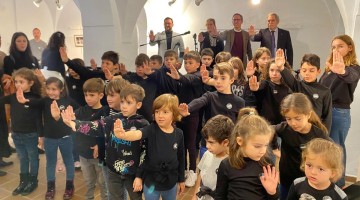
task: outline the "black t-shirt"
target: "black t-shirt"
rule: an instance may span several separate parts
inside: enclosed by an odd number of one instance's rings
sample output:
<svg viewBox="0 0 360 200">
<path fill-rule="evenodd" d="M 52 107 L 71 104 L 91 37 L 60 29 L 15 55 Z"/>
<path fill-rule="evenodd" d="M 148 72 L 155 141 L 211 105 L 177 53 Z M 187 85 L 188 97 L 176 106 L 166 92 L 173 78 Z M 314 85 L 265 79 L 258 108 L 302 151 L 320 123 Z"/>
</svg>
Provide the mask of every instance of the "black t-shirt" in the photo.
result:
<svg viewBox="0 0 360 200">
<path fill-rule="evenodd" d="M 263 168 L 260 163 L 249 158 L 244 158 L 246 165 L 241 169 L 232 168 L 227 157 L 220 164 L 217 175 L 217 181 L 215 193 L 215 199 L 218 200 L 257 200 L 278 199 L 278 192 L 274 195 L 270 195 L 267 193 L 260 180 L 259 177 L 263 172 Z"/>
<path fill-rule="evenodd" d="M 329 140 L 329 137 L 320 129 L 313 124 L 309 133 L 304 134 L 294 131 L 285 121 L 275 126 L 275 130 L 277 135 L 282 139 L 281 148 L 281 156 L 279 164 L 280 178 L 280 182 L 283 187 L 289 188 L 293 181 L 297 178 L 305 176 L 304 171 L 300 170 L 301 158 L 302 150 L 308 142 L 315 138 L 321 138 Z"/>
<path fill-rule="evenodd" d="M 147 151 L 143 165 L 145 170 L 144 180 L 144 184 L 148 187 L 155 185 L 155 190 L 162 191 L 168 190 L 175 186 L 176 183 L 180 182 L 184 182 L 185 161 L 184 146 L 183 132 L 178 128 L 174 128 L 174 131 L 171 133 L 164 133 L 156 123 L 152 123 L 141 130 L 142 134 L 142 139 L 147 139 Z"/>
<path fill-rule="evenodd" d="M 306 177 L 302 177 L 294 180 L 294 181 L 290 188 L 287 199 L 290 200 L 304 199 L 309 200 L 347 200 L 348 198 L 345 192 L 341 190 L 338 186 L 333 183 L 327 188 L 323 190 L 318 190 L 310 186 Z"/>
</svg>

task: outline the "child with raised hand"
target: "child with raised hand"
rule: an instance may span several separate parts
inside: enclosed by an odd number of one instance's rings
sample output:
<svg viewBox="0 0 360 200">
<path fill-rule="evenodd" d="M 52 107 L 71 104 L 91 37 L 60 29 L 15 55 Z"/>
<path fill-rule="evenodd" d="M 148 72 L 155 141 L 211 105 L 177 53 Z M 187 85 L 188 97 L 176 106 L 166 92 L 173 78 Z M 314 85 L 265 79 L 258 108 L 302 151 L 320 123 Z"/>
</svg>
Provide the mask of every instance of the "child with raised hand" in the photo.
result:
<svg viewBox="0 0 360 200">
<path fill-rule="evenodd" d="M 60 109 L 65 109 L 68 105 L 77 106 L 76 102 L 66 97 L 65 86 L 61 80 L 55 77 L 51 77 L 46 80 L 46 89 L 47 97 L 40 99 L 25 99 L 22 91 L 17 90 L 17 98 L 19 102 L 31 106 L 37 106 L 42 108 L 44 129 L 44 146 L 46 158 L 47 191 L 45 195 L 45 199 L 53 199 L 55 195 L 55 169 L 57 158 L 57 151 L 60 150 L 66 169 L 66 185 L 63 197 L 65 199 L 71 199 L 75 192 L 74 185 L 74 163 L 72 151 L 73 151 L 73 142 L 71 136 L 71 129 L 65 125 L 62 121 L 59 121 L 59 115 L 53 115 L 53 107 L 51 106 L 55 101 Z"/>
<path fill-rule="evenodd" d="M 142 181 L 141 183 L 142 174 L 139 165 L 143 162 L 144 146 L 144 141 L 129 142 L 117 138 L 113 132 L 115 120 L 121 120 L 126 130 L 137 130 L 148 125 L 148 123 L 144 117 L 138 114 L 137 111 L 142 105 L 142 101 L 145 95 L 143 88 L 135 84 L 130 84 L 122 89 L 120 93 L 121 102 L 120 103 L 121 114 L 109 116 L 99 120 L 93 121 L 71 121 L 71 115 L 72 111 L 71 107 L 67 108 L 62 114 L 64 122 L 74 130 L 85 135 L 95 137 L 106 137 L 106 164 L 108 168 L 108 181 L 109 199 L 125 199 L 126 197 L 125 189 L 126 189 L 131 199 L 135 199 L 138 200 L 142 198 Z"/>
<path fill-rule="evenodd" d="M 221 115 L 217 115 L 206 122 L 202 130 L 202 133 L 206 141 L 206 145 L 208 149 L 204 154 L 198 165 L 200 173 L 196 182 L 195 191 L 193 198 L 194 200 L 198 199 L 205 200 L 211 200 L 214 198 L 215 188 L 216 188 L 217 172 L 221 161 L 228 156 L 228 149 L 230 136 L 233 128 L 234 128 L 234 124 L 231 119 L 225 116 Z"/>
<path fill-rule="evenodd" d="M 301 168 L 305 173 L 305 177 L 295 179 L 292 185 L 291 185 L 287 199 L 289 200 L 298 199 L 336 199 L 347 200 L 348 198 L 344 191 L 341 190 L 338 186 L 334 184 L 342 175 L 344 168 L 342 162 L 343 152 L 341 147 L 333 142 L 319 138 L 317 138 L 310 141 L 306 146 L 302 153 L 302 159 Z"/>
<path fill-rule="evenodd" d="M 163 94 L 156 98 L 153 104 L 153 108 L 155 120 L 153 123 L 140 130 L 133 130 L 125 131 L 122 123 L 120 120 L 116 120 L 114 127 L 114 133 L 117 138 L 128 141 L 134 141 L 142 139 L 147 139 L 147 150 L 144 162 L 142 166 L 144 170 L 143 180 L 144 184 L 144 193 L 145 199 L 152 199 L 156 200 L 160 199 L 160 195 L 164 200 L 172 200 L 176 199 L 177 193 L 182 194 L 185 188 L 184 179 L 185 163 L 183 134 L 181 130 L 173 126 L 173 123 L 180 120 L 181 118 L 178 107 L 178 99 L 175 95 L 167 94 Z"/>
<path fill-rule="evenodd" d="M 327 129 L 313 110 L 311 102 L 305 94 L 299 93 L 293 93 L 284 98 L 281 104 L 280 109 L 282 116 L 287 120 L 275 126 L 275 130 L 278 137 L 282 138 L 281 149 L 281 155 L 279 163 L 281 200 L 286 199 L 290 187 L 293 181 L 297 178 L 304 176 L 304 173 L 300 170 L 301 158 L 301 153 L 306 144 L 314 138 L 320 138 L 329 139 L 327 135 Z M 276 141 L 274 138 L 273 145 Z"/>
<path fill-rule="evenodd" d="M 234 81 L 234 71 L 232 66 L 229 63 L 223 62 L 217 64 L 214 66 L 213 75 L 214 85 L 217 91 L 204 93 L 201 97 L 193 100 L 188 104 L 184 103 L 180 104 L 180 112 L 182 116 L 187 116 L 191 113 L 200 110 L 201 108 L 205 108 L 205 121 L 218 114 L 222 114 L 230 118 L 235 123 L 237 116 L 240 109 L 246 105 L 243 99 L 233 94 L 231 90 L 231 85 Z M 206 150 L 204 139 L 201 144 L 200 158 Z M 207 71 L 205 68 L 205 72 Z"/>
<path fill-rule="evenodd" d="M 277 49 L 276 54 L 275 61 L 277 66 L 280 71 L 285 84 L 289 86 L 293 92 L 300 92 L 306 94 L 313 105 L 313 109 L 320 118 L 328 130 L 332 129 L 331 128 L 332 112 L 331 108 L 332 106 L 332 100 L 331 93 L 330 89 L 324 86 L 317 82 L 317 76 L 321 73 L 320 64 L 320 59 L 317 55 L 313 54 L 305 54 L 302 58 L 301 62 L 300 73 L 302 80 L 298 80 L 291 74 L 291 70 L 285 67 L 285 57 L 283 49 Z"/>
<path fill-rule="evenodd" d="M 184 55 L 184 59 L 185 69 L 187 73 L 181 77 L 174 67 L 171 67 L 171 74 L 169 74 L 172 78 L 181 82 L 181 88 L 180 92 L 178 96 L 180 102 L 186 103 L 190 103 L 194 99 L 200 97 L 205 91 L 200 76 L 199 68 L 200 64 L 200 55 L 195 51 L 190 51 Z M 186 168 L 185 177 L 185 186 L 190 187 L 194 186 L 197 178 L 196 171 L 196 161 L 197 157 L 196 148 L 196 138 L 197 130 L 193 127 L 197 127 L 200 119 L 198 111 L 195 111 L 189 116 L 183 118 L 182 121 L 177 123 L 177 127 L 181 129 L 184 133 L 185 155 L 189 154 L 189 169 L 187 166 L 187 160 L 185 160 L 185 170 Z"/>
<path fill-rule="evenodd" d="M 40 146 L 42 146 L 43 131 L 41 109 L 31 106 L 25 106 L 17 101 L 16 93 L 0 98 L 0 104 L 10 104 L 11 109 L 10 110 L 12 133 L 12 138 L 14 142 L 16 150 L 18 154 L 20 162 L 20 183 L 12 193 L 14 196 L 19 194 L 28 195 L 38 187 L 38 180 L 39 158 L 37 146 L 39 141 Z M 20 68 L 13 73 L 13 77 L 16 89 L 23 92 L 25 97 L 37 99 L 41 98 L 41 89 L 42 87 L 40 82 L 37 78 L 33 71 L 27 68 Z"/>
<path fill-rule="evenodd" d="M 344 151 L 344 165 L 346 170 L 346 151 L 345 142 L 351 123 L 350 106 L 354 99 L 354 93 L 360 78 L 360 67 L 357 60 L 354 41 L 349 35 L 339 35 L 333 38 L 331 45 L 332 50 L 327 61 L 327 65 L 325 71 L 321 77 L 319 82 L 326 87 L 330 88 L 332 96 L 332 125 L 330 131 L 330 136 L 334 142 L 340 145 Z M 342 177 L 336 184 L 340 187 L 345 187 L 345 172 L 344 170 Z"/>
<path fill-rule="evenodd" d="M 278 194 L 277 190 L 278 182 L 278 173 L 272 165 L 271 167 L 266 155 L 269 143 L 270 143 L 274 135 L 274 130 L 265 119 L 257 115 L 253 112 L 248 112 L 248 114 L 243 115 L 240 120 L 236 123 L 230 139 L 229 152 L 229 157 L 221 161 L 218 171 L 216 188 L 215 199 L 225 199 L 229 200 L 242 199 L 278 199 Z"/>
<path fill-rule="evenodd" d="M 265 71 L 266 69 L 267 76 L 266 80 L 258 82 L 256 81 L 258 80 L 256 76 L 251 76 L 249 80 L 249 85 L 250 89 L 256 97 L 257 103 L 256 107 L 260 115 L 269 121 L 269 123 L 273 125 L 281 123 L 284 119 L 280 112 L 280 106 L 281 102 L 288 94 L 292 93 L 291 89 L 285 84 L 283 83 L 281 75 L 274 59 L 266 64 Z"/>
<path fill-rule="evenodd" d="M 178 94 L 181 86 L 181 83 L 173 79 L 166 74 L 170 72 L 171 66 L 176 67 L 178 60 L 178 54 L 173 50 L 167 50 L 164 54 L 164 64 L 161 68 L 157 70 L 153 70 L 149 67 L 144 67 L 144 72 L 148 77 L 150 79 L 155 81 L 157 86 L 157 96 L 167 93 L 170 93 L 176 95 Z"/>
</svg>

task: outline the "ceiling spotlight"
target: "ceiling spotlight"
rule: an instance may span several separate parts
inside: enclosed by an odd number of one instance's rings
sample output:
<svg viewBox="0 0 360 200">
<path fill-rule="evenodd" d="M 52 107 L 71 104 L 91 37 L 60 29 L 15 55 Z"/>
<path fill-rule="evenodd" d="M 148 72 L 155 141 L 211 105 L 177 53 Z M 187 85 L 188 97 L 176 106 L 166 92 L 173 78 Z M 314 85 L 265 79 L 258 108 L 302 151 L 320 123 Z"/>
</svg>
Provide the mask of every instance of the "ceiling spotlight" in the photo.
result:
<svg viewBox="0 0 360 200">
<path fill-rule="evenodd" d="M 169 6 L 170 6 L 176 2 L 176 0 L 172 0 L 168 2 Z"/>
<path fill-rule="evenodd" d="M 41 4 L 42 0 L 34 0 L 33 3 L 36 7 L 40 7 L 40 2 Z"/>
<path fill-rule="evenodd" d="M 259 4 L 261 0 L 253 0 L 251 1 L 253 5 L 258 5 Z"/>
<path fill-rule="evenodd" d="M 56 4 L 57 10 L 62 10 L 63 9 L 63 5 L 60 4 L 60 0 L 56 0 L 55 2 Z"/>
</svg>

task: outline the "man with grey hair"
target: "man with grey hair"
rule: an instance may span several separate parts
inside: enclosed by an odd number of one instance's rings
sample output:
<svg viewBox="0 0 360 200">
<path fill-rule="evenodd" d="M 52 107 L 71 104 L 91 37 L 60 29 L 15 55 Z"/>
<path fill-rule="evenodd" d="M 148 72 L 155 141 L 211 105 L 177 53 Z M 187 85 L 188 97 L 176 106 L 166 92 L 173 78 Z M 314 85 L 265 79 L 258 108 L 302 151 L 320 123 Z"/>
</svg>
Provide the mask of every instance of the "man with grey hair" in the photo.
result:
<svg viewBox="0 0 360 200">
<path fill-rule="evenodd" d="M 268 27 L 269 28 L 264 29 L 260 29 L 258 33 L 255 32 L 255 28 L 252 24 L 248 30 L 251 40 L 251 41 L 260 42 L 261 42 L 260 46 L 265 47 L 269 49 L 271 53 L 271 57 L 274 58 L 277 49 L 283 49 L 287 60 L 292 67 L 293 63 L 293 51 L 291 39 L 289 31 L 282 29 L 278 28 L 279 21 L 279 16 L 275 13 L 269 13 L 267 17 Z"/>
</svg>

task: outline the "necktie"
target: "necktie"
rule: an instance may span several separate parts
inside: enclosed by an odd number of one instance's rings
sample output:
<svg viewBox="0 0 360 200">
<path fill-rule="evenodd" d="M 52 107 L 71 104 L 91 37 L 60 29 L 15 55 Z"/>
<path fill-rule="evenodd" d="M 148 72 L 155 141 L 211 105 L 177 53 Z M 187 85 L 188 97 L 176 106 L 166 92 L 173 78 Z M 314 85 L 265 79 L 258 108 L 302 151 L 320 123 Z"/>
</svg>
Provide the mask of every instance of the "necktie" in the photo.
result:
<svg viewBox="0 0 360 200">
<path fill-rule="evenodd" d="M 274 58 L 275 57 L 276 47 L 275 41 L 275 37 L 274 32 L 276 31 L 271 31 L 271 57 Z"/>
</svg>

